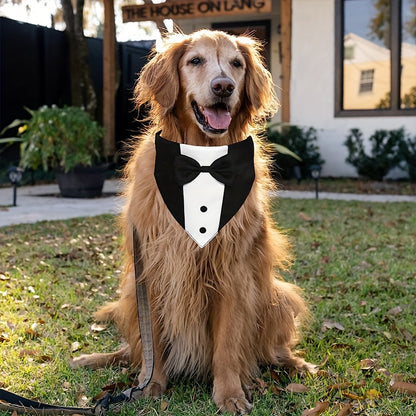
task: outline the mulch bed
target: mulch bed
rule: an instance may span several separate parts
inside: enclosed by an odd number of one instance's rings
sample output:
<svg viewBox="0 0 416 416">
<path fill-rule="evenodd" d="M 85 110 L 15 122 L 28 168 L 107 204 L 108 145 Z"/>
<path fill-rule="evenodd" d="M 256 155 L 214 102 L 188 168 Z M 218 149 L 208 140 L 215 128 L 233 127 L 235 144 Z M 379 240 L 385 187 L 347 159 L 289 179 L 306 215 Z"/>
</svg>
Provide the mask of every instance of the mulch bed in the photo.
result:
<svg viewBox="0 0 416 416">
<path fill-rule="evenodd" d="M 326 192 L 354 193 L 363 194 L 382 194 L 405 195 L 416 195 L 416 183 L 411 183 L 407 181 L 398 181 L 388 180 L 380 182 L 362 179 L 344 178 L 321 178 L 319 181 L 319 192 Z M 295 179 L 287 180 L 281 179 L 277 181 L 279 189 L 286 190 L 311 191 L 315 191 L 315 182 L 311 179 L 302 180 L 298 183 Z"/>
</svg>

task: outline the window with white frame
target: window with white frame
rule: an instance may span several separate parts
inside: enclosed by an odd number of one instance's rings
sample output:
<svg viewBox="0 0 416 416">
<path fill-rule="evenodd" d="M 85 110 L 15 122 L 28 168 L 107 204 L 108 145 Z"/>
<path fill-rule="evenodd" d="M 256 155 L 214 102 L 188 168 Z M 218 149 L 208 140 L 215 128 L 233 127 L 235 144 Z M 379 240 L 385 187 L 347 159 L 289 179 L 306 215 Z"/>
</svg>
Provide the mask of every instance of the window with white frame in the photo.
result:
<svg viewBox="0 0 416 416">
<path fill-rule="evenodd" d="M 373 88 L 374 74 L 374 69 L 371 69 L 367 70 L 363 70 L 361 71 L 359 88 L 359 93 L 363 93 L 372 92 Z"/>
</svg>

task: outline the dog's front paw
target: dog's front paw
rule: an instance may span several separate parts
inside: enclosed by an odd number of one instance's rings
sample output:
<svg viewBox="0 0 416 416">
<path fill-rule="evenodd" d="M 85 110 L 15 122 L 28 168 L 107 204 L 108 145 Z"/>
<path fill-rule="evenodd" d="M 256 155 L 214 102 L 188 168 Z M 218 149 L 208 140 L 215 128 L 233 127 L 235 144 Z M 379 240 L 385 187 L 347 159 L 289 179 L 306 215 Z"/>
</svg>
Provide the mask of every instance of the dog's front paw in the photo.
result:
<svg viewBox="0 0 416 416">
<path fill-rule="evenodd" d="M 152 381 L 143 389 L 145 390 L 138 390 L 133 393 L 133 398 L 137 400 L 141 397 L 152 397 L 157 398 L 161 396 L 165 393 L 166 389 L 166 383 L 162 383 L 157 381 Z"/>
<path fill-rule="evenodd" d="M 237 397 L 220 397 L 214 396 L 214 400 L 218 408 L 222 412 L 228 412 L 232 414 L 239 415 L 244 415 L 249 413 L 253 406 L 249 402 L 245 396 L 243 392 L 242 395 L 238 395 Z"/>
<path fill-rule="evenodd" d="M 96 368 L 95 363 L 93 358 L 92 357 L 93 354 L 84 354 L 78 357 L 72 358 L 71 358 L 69 363 L 71 368 L 74 369 L 82 367 Z"/>
<path fill-rule="evenodd" d="M 160 383 L 151 381 L 145 388 L 144 390 L 138 390 L 134 392 L 133 391 L 132 397 L 136 400 L 144 396 L 145 397 L 149 397 L 158 398 L 164 394 L 166 390 Z"/>
<path fill-rule="evenodd" d="M 152 397 L 157 398 L 161 396 L 165 393 L 166 389 L 167 388 L 160 383 L 155 381 L 156 382 L 151 381 L 146 387 L 143 392 L 143 395 L 147 397 Z"/>
</svg>

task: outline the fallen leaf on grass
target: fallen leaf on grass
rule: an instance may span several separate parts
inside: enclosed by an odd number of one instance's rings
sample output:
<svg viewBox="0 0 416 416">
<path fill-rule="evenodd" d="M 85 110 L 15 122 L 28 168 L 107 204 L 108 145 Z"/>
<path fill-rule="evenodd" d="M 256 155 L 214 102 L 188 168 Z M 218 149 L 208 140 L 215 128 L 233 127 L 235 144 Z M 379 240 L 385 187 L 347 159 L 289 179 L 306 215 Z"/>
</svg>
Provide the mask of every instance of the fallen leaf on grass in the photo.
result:
<svg viewBox="0 0 416 416">
<path fill-rule="evenodd" d="M 277 371 L 273 369 L 271 369 L 270 372 L 270 374 L 272 378 L 275 382 L 280 383 L 281 381 L 281 379 Z"/>
<path fill-rule="evenodd" d="M 41 355 L 37 357 L 36 356 L 36 361 L 40 363 L 44 363 L 53 361 L 53 357 L 49 355 Z"/>
<path fill-rule="evenodd" d="M 293 393 L 303 393 L 308 391 L 309 390 L 308 387 L 302 384 L 296 383 L 291 383 L 286 386 L 286 391 Z"/>
<path fill-rule="evenodd" d="M 71 384 L 67 381 L 66 381 L 62 383 L 62 387 L 64 391 L 68 391 L 71 387 Z"/>
<path fill-rule="evenodd" d="M 266 394 L 269 386 L 267 385 L 269 384 L 260 378 L 256 378 L 255 381 L 255 386 L 256 390 L 258 390 L 260 394 Z"/>
<path fill-rule="evenodd" d="M 383 368 L 380 368 L 376 371 L 381 374 L 382 374 L 387 377 L 390 377 L 391 375 L 391 374 L 387 369 Z"/>
<path fill-rule="evenodd" d="M 304 410 L 301 415 L 302 416 L 317 416 L 321 414 L 328 409 L 329 404 L 325 401 L 326 402 L 320 402 L 316 403 L 315 407 L 311 409 Z"/>
<path fill-rule="evenodd" d="M 160 406 L 160 410 L 163 412 L 167 410 L 168 406 L 169 403 L 165 401 L 162 401 Z"/>
<path fill-rule="evenodd" d="M 96 402 L 102 399 L 106 396 L 107 396 L 108 392 L 103 390 L 102 391 L 93 397 L 94 402 Z"/>
<path fill-rule="evenodd" d="M 36 356 L 37 352 L 35 350 L 23 349 L 19 351 L 19 358 L 22 358 L 26 356 L 32 357 Z"/>
<path fill-rule="evenodd" d="M 343 394 L 344 396 L 353 400 L 363 400 L 364 398 L 363 396 L 359 396 L 353 393 L 347 392 L 343 392 Z"/>
<path fill-rule="evenodd" d="M 394 392 L 399 392 L 411 395 L 416 395 L 416 384 L 405 382 L 400 381 L 396 381 L 390 386 L 390 390 Z"/>
<path fill-rule="evenodd" d="M 374 400 L 382 397 L 382 393 L 375 389 L 370 389 L 370 390 L 366 392 L 366 398 L 372 400 Z"/>
<path fill-rule="evenodd" d="M 281 393 L 285 391 L 283 388 L 273 385 L 271 387 L 271 392 L 276 395 L 280 395 Z"/>
<path fill-rule="evenodd" d="M 100 332 L 104 331 L 107 327 L 107 325 L 101 324 L 99 324 L 93 323 L 90 328 L 92 332 Z"/>
<path fill-rule="evenodd" d="M 403 328 L 398 328 L 399 332 L 401 333 L 403 337 L 406 341 L 411 342 L 413 341 L 413 336 L 411 332 Z"/>
<path fill-rule="evenodd" d="M 324 319 L 323 322 L 321 329 L 322 334 L 323 333 L 327 331 L 329 329 L 337 329 L 340 331 L 342 331 L 346 329 L 339 323 L 328 319 Z"/>
<path fill-rule="evenodd" d="M 102 390 L 108 392 L 113 393 L 117 390 L 123 390 L 129 387 L 126 383 L 122 382 L 118 382 L 116 383 L 110 384 L 106 386 L 102 387 Z"/>
<path fill-rule="evenodd" d="M 39 324 L 37 323 L 33 323 L 30 328 L 26 328 L 25 331 L 28 336 L 33 339 L 36 338 L 38 338 L 40 335 L 38 331 L 37 330 Z"/>
<path fill-rule="evenodd" d="M 366 385 L 366 381 L 364 380 L 362 380 L 354 384 L 354 388 L 357 389 L 364 387 Z"/>
<path fill-rule="evenodd" d="M 350 404 L 346 404 L 338 411 L 337 416 L 347 416 L 352 414 L 352 408 Z"/>
<path fill-rule="evenodd" d="M 332 344 L 331 345 L 331 349 L 350 349 L 351 347 L 351 345 L 343 343 L 334 343 Z"/>
<path fill-rule="evenodd" d="M 39 334 L 36 330 L 35 332 L 32 328 L 27 328 L 25 331 L 28 336 L 32 339 L 40 337 L 39 336 Z"/>
<path fill-rule="evenodd" d="M 398 315 L 403 311 L 401 307 L 399 306 L 396 307 L 391 309 L 386 313 L 393 316 L 397 316 Z"/>
<path fill-rule="evenodd" d="M 389 340 L 393 339 L 392 338 L 392 336 L 390 332 L 384 331 L 381 333 Z"/>
<path fill-rule="evenodd" d="M 78 342 L 73 342 L 71 345 L 71 352 L 73 353 L 79 351 L 81 348 L 81 344 Z"/>
<path fill-rule="evenodd" d="M 345 382 L 341 383 L 337 383 L 332 385 L 327 386 L 327 390 L 340 390 L 345 389 L 351 387 L 352 383 L 350 382 Z"/>
<path fill-rule="evenodd" d="M 81 393 L 77 395 L 77 403 L 79 407 L 83 407 L 87 404 L 89 400 L 87 396 L 85 394 Z"/>
<path fill-rule="evenodd" d="M 7 320 L 7 325 L 9 329 L 13 331 L 15 328 L 16 330 L 16 327 L 12 322 L 8 321 Z"/>
<path fill-rule="evenodd" d="M 101 392 L 94 396 L 93 399 L 95 401 L 101 400 L 103 398 L 108 394 L 114 394 L 118 391 L 122 391 L 126 389 L 129 385 L 123 382 L 118 382 L 104 386 L 101 388 Z"/>
<path fill-rule="evenodd" d="M 299 217 L 303 220 L 308 222 L 312 221 L 312 218 L 308 216 L 308 215 L 301 211 L 299 213 Z"/>
<path fill-rule="evenodd" d="M 368 370 L 373 370 L 376 366 L 376 360 L 372 359 L 364 359 L 360 361 L 360 366 L 361 370 L 367 371 Z"/>
</svg>

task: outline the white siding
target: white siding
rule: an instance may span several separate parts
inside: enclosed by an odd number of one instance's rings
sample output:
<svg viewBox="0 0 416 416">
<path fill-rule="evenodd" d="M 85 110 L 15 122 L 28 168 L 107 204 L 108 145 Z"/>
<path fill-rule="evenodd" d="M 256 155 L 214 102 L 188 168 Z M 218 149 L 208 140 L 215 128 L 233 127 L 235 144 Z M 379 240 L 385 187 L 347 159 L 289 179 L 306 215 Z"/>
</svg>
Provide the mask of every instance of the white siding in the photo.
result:
<svg viewBox="0 0 416 416">
<path fill-rule="evenodd" d="M 350 117 L 334 118 L 334 93 L 335 55 L 334 0 L 292 0 L 292 54 L 290 110 L 292 124 L 315 127 L 318 131 L 319 145 L 322 156 L 326 162 L 321 173 L 325 176 L 355 176 L 355 169 L 344 162 L 348 151 L 343 144 L 350 128 L 361 128 L 366 138 L 377 129 L 393 129 L 405 126 L 407 130 L 416 134 L 416 117 Z"/>
</svg>

